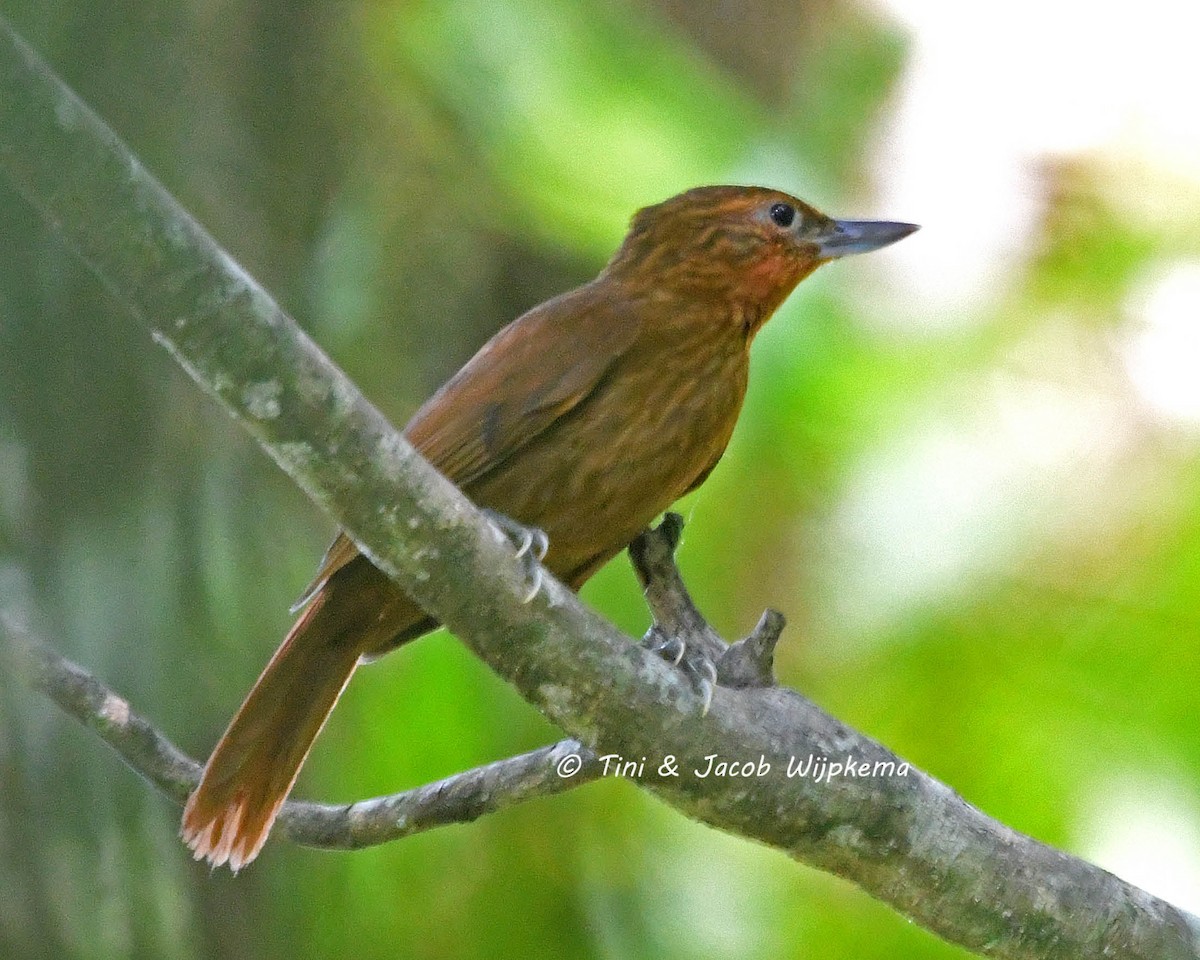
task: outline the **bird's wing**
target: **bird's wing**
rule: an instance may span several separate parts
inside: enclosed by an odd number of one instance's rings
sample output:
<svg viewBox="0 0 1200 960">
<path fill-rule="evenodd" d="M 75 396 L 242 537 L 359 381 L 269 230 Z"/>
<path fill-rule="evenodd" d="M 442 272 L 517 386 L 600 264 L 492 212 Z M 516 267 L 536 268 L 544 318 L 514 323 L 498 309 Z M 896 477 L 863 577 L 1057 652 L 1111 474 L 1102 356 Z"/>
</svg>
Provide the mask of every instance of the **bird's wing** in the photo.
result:
<svg viewBox="0 0 1200 960">
<path fill-rule="evenodd" d="M 414 415 L 404 431 L 408 439 L 438 470 L 464 488 L 507 459 L 589 396 L 636 337 L 640 325 L 634 312 L 619 307 L 587 286 L 536 307 L 500 331 Z M 292 610 L 302 608 L 336 572 L 360 556 L 356 545 L 341 531 L 327 551 L 317 573 Z"/>
<path fill-rule="evenodd" d="M 361 555 L 356 545 L 343 531 L 339 531 L 327 550 L 316 573 L 301 595 L 292 605 L 290 609 L 292 613 L 296 613 L 311 601 L 333 574 L 347 565 Z"/>
<path fill-rule="evenodd" d="M 404 431 L 412 443 L 438 470 L 464 489 L 509 458 L 589 396 L 637 337 L 639 322 L 635 312 L 619 307 L 589 286 L 538 306 L 499 332 L 414 416 Z"/>
</svg>

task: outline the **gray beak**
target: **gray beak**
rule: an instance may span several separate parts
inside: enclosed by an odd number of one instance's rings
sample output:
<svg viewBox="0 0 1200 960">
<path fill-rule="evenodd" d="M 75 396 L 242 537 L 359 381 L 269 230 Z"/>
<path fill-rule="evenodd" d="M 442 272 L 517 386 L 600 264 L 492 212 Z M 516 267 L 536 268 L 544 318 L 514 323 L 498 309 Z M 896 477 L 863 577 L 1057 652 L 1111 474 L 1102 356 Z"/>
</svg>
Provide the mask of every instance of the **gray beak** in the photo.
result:
<svg viewBox="0 0 1200 960">
<path fill-rule="evenodd" d="M 822 259 L 832 259 L 875 251 L 899 241 L 919 229 L 918 225 L 898 222 L 873 221 L 834 220 L 827 229 L 813 237 Z"/>
</svg>

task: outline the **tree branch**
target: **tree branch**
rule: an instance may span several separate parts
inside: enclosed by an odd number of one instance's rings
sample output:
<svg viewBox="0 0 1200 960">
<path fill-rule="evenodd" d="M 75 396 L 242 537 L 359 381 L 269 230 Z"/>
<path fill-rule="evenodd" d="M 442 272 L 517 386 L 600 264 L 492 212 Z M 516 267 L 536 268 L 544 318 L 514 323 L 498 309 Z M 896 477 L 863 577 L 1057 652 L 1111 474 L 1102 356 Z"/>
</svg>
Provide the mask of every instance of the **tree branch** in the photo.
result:
<svg viewBox="0 0 1200 960">
<path fill-rule="evenodd" d="M 550 746 L 473 769 L 418 788 L 348 804 L 332 805 L 287 800 L 278 820 L 286 837 L 297 843 L 317 848 L 352 849 L 380 844 L 442 825 L 467 822 L 533 797 L 556 794 L 594 780 L 603 774 L 603 764 L 576 740 L 566 739 Z M 0 612 L 0 663 L 5 663 L 30 687 L 46 696 L 111 746 L 133 770 L 180 806 L 199 781 L 201 764 L 182 752 L 126 701 L 77 664 L 66 659 L 19 625 L 11 614 Z"/>
<path fill-rule="evenodd" d="M 711 825 L 770 844 L 805 862 L 840 874 L 952 942 L 995 957 L 1195 958 L 1200 955 L 1200 923 L 1177 909 L 1086 863 L 1054 851 L 982 815 L 941 783 L 912 768 L 897 776 L 899 759 L 790 691 L 768 686 L 719 687 L 706 716 L 699 716 L 700 698 L 679 673 L 585 609 L 573 594 L 547 575 L 535 601 L 524 604 L 525 577 L 507 542 L 452 485 L 431 468 L 284 313 L 142 168 L 116 136 L 0 20 L 0 171 L 197 381 L 223 405 L 316 503 L 348 531 L 372 560 L 552 720 L 597 752 L 646 759 L 640 782 L 682 811 Z M 892 774 L 848 777 L 787 776 L 788 765 L 811 756 L 845 764 L 849 759 Z M 713 758 L 770 765 L 761 775 L 734 779 L 696 776 Z M 769 648 L 770 625 L 752 647 Z M 677 774 L 659 767 L 671 757 Z"/>
</svg>

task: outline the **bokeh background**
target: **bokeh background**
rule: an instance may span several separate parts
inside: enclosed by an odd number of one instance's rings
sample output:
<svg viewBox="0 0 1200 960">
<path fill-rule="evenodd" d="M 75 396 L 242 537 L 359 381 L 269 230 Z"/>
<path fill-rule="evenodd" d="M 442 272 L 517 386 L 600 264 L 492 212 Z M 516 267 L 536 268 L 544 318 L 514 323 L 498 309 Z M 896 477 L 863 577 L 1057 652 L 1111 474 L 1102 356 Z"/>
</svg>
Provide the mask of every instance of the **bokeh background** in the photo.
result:
<svg viewBox="0 0 1200 960">
<path fill-rule="evenodd" d="M 836 215 L 917 220 L 925 229 L 886 253 L 830 266 L 804 285 L 759 337 L 747 409 L 724 464 L 689 502 L 681 564 L 702 607 L 729 637 L 747 631 L 767 604 L 789 614 L 779 676 L 1017 829 L 1097 862 L 1183 906 L 1200 910 L 1200 721 L 1200 122 L 1192 13 L 1171 0 L 1124 6 L 1045 0 L 976 5 L 933 0 L 624 0 L 372 0 L 2 0 L 0 8 L 166 184 L 398 423 L 507 319 L 598 271 L 634 209 L 701 182 L 755 182 L 792 190 Z M 964 956 L 844 882 L 691 822 L 626 783 L 611 781 L 371 851 L 333 855 L 275 843 L 237 880 L 193 864 L 176 838 L 177 811 L 56 710 L 0 677 L 0 957 L 31 958 L 713 957 L 948 958 Z M 0 600 L 124 695 L 195 756 L 206 753 L 289 622 L 287 612 L 333 529 L 0 182 Z M 553 740 L 559 734 L 444 632 L 359 673 L 307 766 L 298 795 L 343 801 L 404 788 Z M 584 598 L 636 634 L 648 619 L 623 556 L 586 588 Z"/>
</svg>

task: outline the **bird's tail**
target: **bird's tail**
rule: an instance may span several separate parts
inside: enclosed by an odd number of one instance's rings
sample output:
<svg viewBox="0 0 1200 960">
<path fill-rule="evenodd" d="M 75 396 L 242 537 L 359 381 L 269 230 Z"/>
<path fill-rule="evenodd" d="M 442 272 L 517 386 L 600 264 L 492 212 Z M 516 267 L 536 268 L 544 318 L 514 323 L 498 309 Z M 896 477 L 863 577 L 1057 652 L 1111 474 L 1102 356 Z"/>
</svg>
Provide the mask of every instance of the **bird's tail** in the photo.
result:
<svg viewBox="0 0 1200 960">
<path fill-rule="evenodd" d="M 196 859 L 206 858 L 214 866 L 226 864 L 235 872 L 254 859 L 260 851 L 312 745 L 354 671 L 363 650 L 361 625 L 346 616 L 345 602 L 328 590 L 318 591 L 265 668 L 209 758 L 198 786 L 188 799 L 183 815 L 181 833 Z"/>
</svg>

